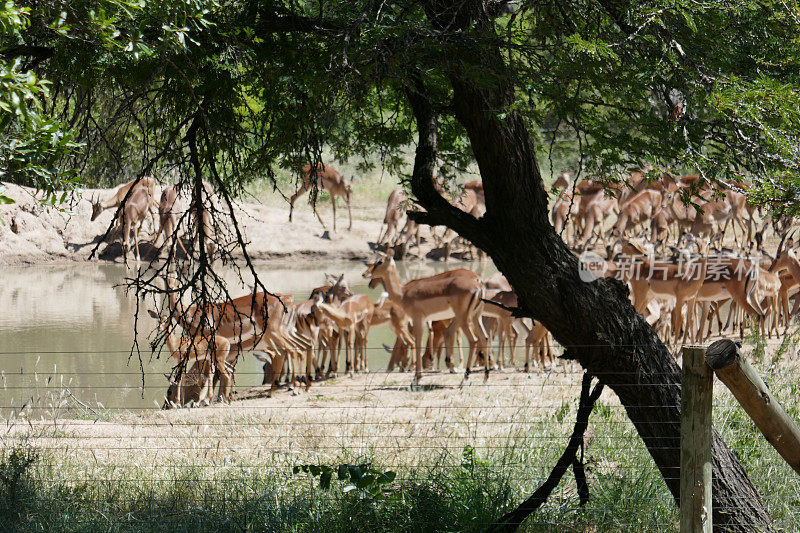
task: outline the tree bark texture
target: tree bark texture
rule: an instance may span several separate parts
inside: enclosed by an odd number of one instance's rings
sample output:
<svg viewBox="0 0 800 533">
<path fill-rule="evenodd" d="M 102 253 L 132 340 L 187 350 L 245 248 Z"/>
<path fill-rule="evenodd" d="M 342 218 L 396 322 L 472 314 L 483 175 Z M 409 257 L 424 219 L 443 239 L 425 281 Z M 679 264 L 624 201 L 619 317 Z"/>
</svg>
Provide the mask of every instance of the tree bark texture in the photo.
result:
<svg viewBox="0 0 800 533">
<path fill-rule="evenodd" d="M 434 188 L 432 178 L 437 152 L 436 117 L 425 91 L 424 80 L 416 79 L 407 93 L 417 124 L 419 141 L 412 178 L 412 191 L 427 212 L 416 217 L 419 222 L 435 225 L 447 225 L 485 251 L 513 286 L 524 314 L 542 322 L 573 359 L 615 392 L 654 460 L 677 504 L 680 490 L 680 369 L 666 347 L 629 301 L 627 288 L 620 280 L 602 279 L 587 283 L 579 278 L 578 260 L 554 230 L 548 219 L 548 196 L 543 183 L 533 145 L 522 116 L 508 107 L 515 100 L 512 82 L 480 83 L 468 70 L 489 63 L 497 72 L 505 62 L 499 47 L 489 44 L 478 49 L 467 49 L 454 61 L 447 74 L 453 91 L 453 105 L 456 118 L 466 130 L 484 184 L 487 213 L 478 220 L 447 203 Z M 715 431 L 713 440 L 714 512 L 713 520 L 717 530 L 734 531 L 769 530 L 771 519 L 759 495 L 740 463 Z M 492 23 L 481 2 L 472 1 L 452 3 L 432 1 L 423 3 L 431 23 L 439 30 L 493 33 Z"/>
</svg>

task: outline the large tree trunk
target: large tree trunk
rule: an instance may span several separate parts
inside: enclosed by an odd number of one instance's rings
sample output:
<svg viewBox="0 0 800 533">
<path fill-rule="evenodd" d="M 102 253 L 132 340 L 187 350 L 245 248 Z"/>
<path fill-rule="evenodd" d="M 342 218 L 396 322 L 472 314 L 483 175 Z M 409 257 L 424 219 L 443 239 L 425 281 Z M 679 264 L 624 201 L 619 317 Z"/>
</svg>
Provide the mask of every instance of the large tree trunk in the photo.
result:
<svg viewBox="0 0 800 533">
<path fill-rule="evenodd" d="M 449 226 L 486 252 L 514 287 L 522 310 L 545 325 L 570 356 L 615 392 L 661 473 L 675 501 L 679 503 L 680 433 L 680 368 L 649 324 L 631 306 L 625 284 L 609 278 L 586 283 L 579 278 L 578 261 L 549 224 L 547 197 L 531 140 L 522 117 L 516 112 L 508 112 L 503 119 L 497 113 L 513 102 L 514 88 L 512 84 L 491 87 L 472 79 L 465 69 L 483 64 L 503 65 L 500 49 L 488 44 L 476 55 L 466 51 L 448 74 L 454 93 L 455 116 L 466 130 L 484 183 L 487 213 L 479 221 L 449 205 L 434 189 L 431 178 L 436 159 L 436 117 L 425 92 L 423 80 L 417 79 L 408 93 L 417 123 L 419 139 L 411 188 L 427 212 L 417 217 L 421 222 Z M 721 529 L 741 532 L 770 529 L 771 519 L 759 495 L 742 466 L 715 431 L 713 444 L 714 524 Z M 444 10 L 441 4 L 427 5 L 428 15 L 435 27 L 467 27 L 470 20 L 478 21 L 471 31 L 493 32 L 480 2 L 463 2 Z"/>
</svg>

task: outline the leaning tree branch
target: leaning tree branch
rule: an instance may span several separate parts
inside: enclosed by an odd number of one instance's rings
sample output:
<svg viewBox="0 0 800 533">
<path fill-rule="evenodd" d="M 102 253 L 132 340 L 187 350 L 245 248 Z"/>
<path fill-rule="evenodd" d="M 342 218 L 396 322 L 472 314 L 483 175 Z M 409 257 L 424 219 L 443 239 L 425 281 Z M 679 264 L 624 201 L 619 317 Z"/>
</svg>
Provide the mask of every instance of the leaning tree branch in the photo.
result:
<svg viewBox="0 0 800 533">
<path fill-rule="evenodd" d="M 581 464 L 576 457 L 580 446 L 583 442 L 584 434 L 588 426 L 589 417 L 597 400 L 603 391 L 604 385 L 599 383 L 590 391 L 592 375 L 587 372 L 583 376 L 581 392 L 575 425 L 566 448 L 551 472 L 548 478 L 531 496 L 513 511 L 505 515 L 496 522 L 490 530 L 494 532 L 512 532 L 517 530 L 522 521 L 541 507 L 559 483 L 567 469 L 572 465 L 575 472 L 579 487 L 579 493 L 582 503 L 588 498 L 588 487 L 585 482 L 582 466 L 576 469 L 575 463 Z"/>
<path fill-rule="evenodd" d="M 411 183 L 411 189 L 418 202 L 426 211 L 422 212 L 409 212 L 407 216 L 418 223 L 433 226 L 444 225 L 450 227 L 464 237 L 474 242 L 478 237 L 480 221 L 471 215 L 459 209 L 446 200 L 435 187 L 433 178 L 435 174 L 438 151 L 438 128 L 437 117 L 422 80 L 415 75 L 412 80 L 413 85 L 406 88 L 406 94 L 412 109 L 417 126 L 418 140 Z"/>
</svg>

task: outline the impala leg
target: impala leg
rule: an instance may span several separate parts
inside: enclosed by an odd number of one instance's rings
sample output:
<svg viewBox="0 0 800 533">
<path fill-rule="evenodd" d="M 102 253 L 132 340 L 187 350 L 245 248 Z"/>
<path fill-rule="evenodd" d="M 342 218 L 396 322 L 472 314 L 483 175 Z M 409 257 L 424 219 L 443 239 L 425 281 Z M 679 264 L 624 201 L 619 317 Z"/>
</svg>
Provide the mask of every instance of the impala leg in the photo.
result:
<svg viewBox="0 0 800 533">
<path fill-rule="evenodd" d="M 387 226 L 386 233 L 382 239 L 388 244 L 392 242 L 396 239 L 397 233 L 397 221 L 391 221 Z"/>
<path fill-rule="evenodd" d="M 387 367 L 387 373 L 393 372 L 392 371 L 397 362 L 397 359 L 399 355 L 399 351 L 398 349 L 402 341 L 398 336 L 395 341 L 395 344 L 392 350 L 389 361 Z"/>
<path fill-rule="evenodd" d="M 296 356 L 297 358 L 296 350 L 288 342 L 284 342 L 282 348 L 286 354 L 287 372 L 287 380 L 289 384 L 289 390 L 295 393 L 298 387 L 296 367 Z"/>
<path fill-rule="evenodd" d="M 327 230 L 327 227 L 321 217 L 317 210 L 316 201 L 313 206 L 313 211 L 315 215 L 324 229 Z M 335 233 L 335 228 L 334 231 Z"/>
<path fill-rule="evenodd" d="M 415 320 L 412 326 L 412 333 L 414 337 L 414 353 L 415 375 L 412 383 L 412 387 L 418 386 L 422 377 L 422 349 L 425 326 L 423 321 Z"/>
<path fill-rule="evenodd" d="M 711 337 L 711 320 L 714 318 L 710 308 L 710 302 L 703 302 L 700 306 L 700 322 L 697 327 L 694 337 L 694 343 L 702 342 L 706 337 L 706 324 L 708 324 L 708 336 Z"/>
<path fill-rule="evenodd" d="M 505 333 L 502 326 L 498 319 L 497 323 L 496 328 L 498 343 L 497 361 L 496 364 L 498 370 L 503 370 L 504 365 L 505 353 L 506 342 Z"/>
<path fill-rule="evenodd" d="M 683 325 L 684 328 L 683 343 L 692 342 L 696 342 L 697 327 L 695 329 L 695 321 L 696 309 L 695 311 L 696 304 L 694 300 L 692 300 L 687 302 L 687 315 L 684 320 Z"/>
<path fill-rule="evenodd" d="M 309 347 L 305 349 L 300 349 L 298 352 L 300 359 L 300 368 L 303 369 L 301 379 L 305 385 L 305 391 L 308 391 L 310 387 L 311 376 L 313 365 L 311 356 L 313 352 Z"/>
<path fill-rule="evenodd" d="M 722 332 L 723 323 L 721 315 L 721 304 L 715 305 L 714 313 L 716 317 L 717 321 L 718 332 L 721 336 Z M 709 338 L 711 335 L 711 324 L 709 324 Z"/>
<path fill-rule="evenodd" d="M 784 325 L 784 335 L 788 331 L 790 323 L 789 305 L 788 296 L 788 291 L 784 290 L 780 290 L 780 295 L 779 302 L 780 300 L 781 315 Z"/>
<path fill-rule="evenodd" d="M 452 361 L 452 352 L 455 344 L 450 339 L 455 339 L 456 333 L 461 326 L 462 321 L 455 318 L 444 332 L 447 340 L 446 347 L 447 360 Z M 464 332 L 467 337 L 470 347 L 465 367 L 465 373 L 464 380 L 468 379 L 470 374 L 473 362 L 473 358 L 477 347 L 473 333 L 469 329 L 465 323 Z"/>
<path fill-rule="evenodd" d="M 544 372 L 546 368 L 552 369 L 552 362 L 548 358 L 549 353 L 547 351 L 544 337 L 539 337 L 541 338 L 536 339 L 534 346 L 534 354 L 537 358 L 537 364 L 539 368 L 539 373 Z"/>
<path fill-rule="evenodd" d="M 516 371 L 516 360 L 515 355 L 518 339 L 519 341 L 519 335 L 517 331 L 514 326 L 512 321 L 509 328 L 510 348 L 510 359 L 511 367 Z"/>
<path fill-rule="evenodd" d="M 134 229 L 134 239 L 135 255 L 137 263 L 141 262 L 141 260 L 139 248 L 139 231 L 141 227 L 141 223 L 140 225 L 137 225 Z"/>
<path fill-rule="evenodd" d="M 365 326 L 362 330 L 360 336 L 361 340 L 360 351 L 360 359 L 362 366 L 363 372 L 369 372 L 368 363 L 367 343 L 368 335 L 368 331 Z"/>
<path fill-rule="evenodd" d="M 184 402 L 185 373 L 185 371 L 180 373 L 177 381 L 176 394 L 175 396 L 176 398 L 175 402 L 177 407 L 181 407 Z"/>
<path fill-rule="evenodd" d="M 412 338 L 408 343 L 401 344 L 398 349 L 398 366 L 401 372 L 404 372 L 411 369 L 411 359 L 415 353 L 415 346 Z"/>
<path fill-rule="evenodd" d="M 335 340 L 335 344 L 333 341 L 329 343 L 329 364 L 328 375 L 334 374 L 334 378 L 338 372 L 339 350 L 342 335 L 337 333 Z"/>
<path fill-rule="evenodd" d="M 223 344 L 216 348 L 215 358 L 217 370 L 219 374 L 219 397 L 224 401 L 229 402 L 232 391 L 232 377 L 226 362 L 228 356 L 230 352 L 230 342 L 226 340 Z"/>
<path fill-rule="evenodd" d="M 472 318 L 472 323 L 467 322 L 463 330 L 468 337 L 471 347 L 470 353 L 467 365 L 471 365 L 473 354 L 476 350 L 480 353 L 484 353 L 484 380 L 488 379 L 490 368 L 490 360 L 491 348 L 489 344 L 490 339 L 483 326 L 480 316 L 480 309 L 478 309 Z M 471 348 L 474 344 L 475 349 Z"/>
<path fill-rule="evenodd" d="M 363 328 L 359 331 L 358 336 L 359 345 L 358 348 L 358 371 L 368 372 L 368 366 L 366 356 L 366 333 Z"/>
<path fill-rule="evenodd" d="M 361 368 L 361 338 L 360 333 L 357 327 L 353 331 L 353 348 L 352 361 L 351 372 L 356 373 L 360 372 Z"/>
<path fill-rule="evenodd" d="M 695 335 L 695 343 L 699 342 L 703 342 L 706 338 L 711 336 L 712 332 L 712 327 L 713 313 L 710 308 L 710 302 L 704 300 L 701 305 L 700 323 L 699 324 L 697 335 Z M 706 334 L 706 327 L 708 327 L 708 331 Z"/>
<path fill-rule="evenodd" d="M 380 245 L 384 239 L 384 237 L 388 242 L 389 225 L 385 224 L 384 222 L 381 226 L 377 240 L 375 241 L 376 245 Z M 384 232 L 384 227 L 385 229 L 386 237 L 385 237 Z"/>
<path fill-rule="evenodd" d="M 446 330 L 439 335 L 440 341 L 438 342 L 437 351 L 440 357 L 442 348 L 444 348 L 445 354 L 445 364 L 451 373 L 455 372 L 454 360 L 452 353 L 454 345 L 454 342 L 458 344 L 459 351 L 461 351 L 460 333 L 456 330 L 449 332 Z"/>
<path fill-rule="evenodd" d="M 269 362 L 269 371 L 271 379 L 269 379 L 270 389 L 267 394 L 267 397 L 272 397 L 272 395 L 279 385 L 281 375 L 283 370 L 285 354 L 280 350 L 275 350 L 275 354 L 270 364 Z M 267 381 L 267 376 L 265 371 L 265 384 Z"/>
<path fill-rule="evenodd" d="M 130 222 L 126 220 L 123 220 L 123 257 L 125 265 L 127 266 L 128 262 L 127 260 L 129 248 L 131 228 Z"/>
<path fill-rule="evenodd" d="M 353 329 L 352 327 L 345 332 L 346 370 L 347 374 L 351 377 L 353 376 L 353 363 L 355 335 L 354 327 Z"/>
<path fill-rule="evenodd" d="M 174 235 L 174 238 L 177 242 L 184 254 L 188 258 L 189 254 L 183 243 L 183 241 L 180 236 L 176 233 L 176 228 L 174 222 L 173 223 L 172 227 L 173 229 L 171 235 Z"/>
<path fill-rule="evenodd" d="M 725 220 L 725 221 L 721 231 L 721 241 L 724 241 L 725 236 L 729 225 L 730 219 L 731 218 L 729 218 Z M 736 237 L 735 228 L 731 227 L 734 235 L 734 242 L 736 242 Z"/>
<path fill-rule="evenodd" d="M 678 299 L 672 313 L 672 326 L 675 336 L 675 340 L 676 344 L 680 342 L 680 337 L 683 332 L 682 328 L 682 310 L 683 300 Z"/>
<path fill-rule="evenodd" d="M 316 346 L 316 365 L 317 369 L 316 374 L 316 379 L 319 380 L 323 379 L 324 375 L 325 367 L 325 363 L 327 351 L 327 346 L 325 343 L 326 341 L 321 334 L 318 338 Z"/>
<path fill-rule="evenodd" d="M 742 242 L 741 246 L 743 247 L 748 244 L 749 244 L 751 235 L 750 236 L 750 231 L 749 218 L 747 219 L 748 223 L 746 224 L 743 218 L 738 216 L 734 218 L 734 223 L 738 223 L 741 230 L 742 236 Z"/>
<path fill-rule="evenodd" d="M 736 304 L 732 299 L 729 303 L 729 308 L 727 318 L 723 331 L 728 332 L 732 323 L 735 329 L 735 314 Z"/>
<path fill-rule="evenodd" d="M 482 305 L 479 305 L 473 317 L 471 326 L 474 328 L 474 335 L 477 336 L 477 342 L 478 350 L 484 350 L 484 353 L 491 353 L 488 346 L 489 340 L 480 318 L 482 311 Z M 484 380 L 488 379 L 490 368 L 490 362 L 488 358 L 485 358 Z M 472 334 L 473 330 L 467 329 Z"/>
<path fill-rule="evenodd" d="M 528 373 L 529 371 L 530 373 L 530 354 L 532 346 L 532 344 L 526 337 L 525 350 L 525 359 L 524 372 Z"/>
<path fill-rule="evenodd" d="M 462 336 L 458 335 L 456 337 L 456 341 L 458 349 L 459 355 L 459 366 L 462 366 L 464 363 L 463 350 L 462 348 L 461 337 Z M 450 368 L 451 372 L 454 372 L 454 365 L 452 361 L 452 359 L 450 363 Z"/>
<path fill-rule="evenodd" d="M 447 340 L 444 336 L 444 332 L 440 331 L 440 332 L 434 335 L 433 353 L 435 357 L 436 361 L 436 370 L 441 371 L 442 356 L 442 352 L 445 348 L 446 343 L 450 342 L 454 339 Z M 445 365 L 450 367 L 450 364 L 447 360 L 445 355 Z"/>
<path fill-rule="evenodd" d="M 348 210 L 349 222 L 348 231 L 352 230 L 352 216 L 351 203 L 349 193 L 346 197 L 346 203 Z"/>
<path fill-rule="evenodd" d="M 332 205 L 333 217 L 333 231 L 336 232 L 336 206 L 335 197 L 333 193 L 331 193 L 330 196 Z"/>
<path fill-rule="evenodd" d="M 490 326 L 484 326 L 488 338 L 487 343 L 487 349 L 483 352 L 484 360 L 484 365 L 488 366 L 490 361 L 493 349 L 493 344 L 496 328 L 495 328 L 497 321 L 493 319 L 490 322 Z M 473 343 L 470 342 L 471 347 L 471 351 L 475 351 L 472 348 Z M 483 318 L 478 318 L 479 321 L 483 322 Z M 471 341 L 472 340 L 468 334 L 468 340 Z M 480 361 L 476 359 L 476 365 Z"/>
<path fill-rule="evenodd" d="M 308 185 L 304 182 L 294 195 L 290 199 L 290 205 L 289 222 L 292 222 L 292 219 L 294 204 L 297 199 L 307 191 Z"/>
<path fill-rule="evenodd" d="M 432 370 L 434 366 L 433 362 L 434 358 L 435 347 L 434 346 L 438 339 L 441 333 L 437 335 L 434 329 L 432 327 L 428 329 L 428 336 L 426 344 L 425 349 L 422 356 L 423 364 L 423 368 L 427 368 Z"/>
</svg>

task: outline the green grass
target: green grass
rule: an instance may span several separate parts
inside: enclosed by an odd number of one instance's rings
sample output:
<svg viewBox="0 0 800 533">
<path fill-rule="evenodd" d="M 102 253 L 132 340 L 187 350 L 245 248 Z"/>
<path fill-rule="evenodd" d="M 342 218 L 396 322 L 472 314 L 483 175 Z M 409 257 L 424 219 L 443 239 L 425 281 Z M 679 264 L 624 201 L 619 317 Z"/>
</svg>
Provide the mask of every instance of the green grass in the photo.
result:
<svg viewBox="0 0 800 533">
<path fill-rule="evenodd" d="M 371 453 L 368 457 L 350 457 L 343 451 L 337 462 L 361 463 L 369 460 L 379 472 L 396 467 L 397 477 L 376 497 L 367 491 L 347 490 L 348 482 L 334 479 L 327 490 L 320 487 L 319 479 L 305 473 L 292 474 L 292 462 L 266 461 L 261 465 L 231 463 L 215 468 L 204 468 L 200 457 L 195 464 L 176 464 L 171 468 L 149 468 L 145 465 L 132 465 L 123 469 L 71 463 L 69 458 L 23 448 L 8 450 L 0 466 L 0 470 L 21 473 L 1 486 L 4 511 L 0 529 L 14 531 L 195 531 L 205 529 L 216 531 L 481 531 L 523 499 L 543 481 L 560 454 L 574 418 L 574 408 L 566 407 L 525 432 L 509 436 L 498 449 L 473 449 L 467 445 L 460 453 L 427 449 L 420 458 L 421 467 L 391 465 L 392 458 Z M 575 530 L 616 531 L 628 525 L 642 531 L 658 531 L 663 523 L 674 523 L 677 515 L 660 477 L 647 460 L 646 452 L 616 410 L 608 408 L 598 419 L 597 447 L 588 465 L 593 501 L 584 509 L 579 509 L 572 474 L 568 473 L 546 507 L 526 524 L 525 531 L 552 531 Z M 609 463 L 603 459 L 620 442 L 636 451 L 623 464 Z"/>
<path fill-rule="evenodd" d="M 146 532 L 213 531 L 284 531 L 291 532 L 388 531 L 481 531 L 525 498 L 543 481 L 562 451 L 575 418 L 574 400 L 522 430 L 495 441 L 498 446 L 454 450 L 421 449 L 418 466 L 393 464 L 393 457 L 376 450 L 354 458 L 345 450 L 327 464 L 336 473 L 338 463 L 370 463 L 375 472 L 396 471 L 397 477 L 381 486 L 351 487 L 353 482 L 333 475 L 329 488 L 321 488 L 319 474 L 293 473 L 292 466 L 320 461 L 314 450 L 304 450 L 290 455 L 230 460 L 218 465 L 205 464 L 200 456 L 164 467 L 139 463 L 109 468 L 102 463 L 82 464 L 52 449 L 39 451 L 23 445 L 7 447 L 0 457 L 0 531 L 142 531 Z M 586 466 L 592 500 L 583 508 L 579 507 L 573 475 L 569 470 L 545 506 L 524 524 L 522 531 L 550 532 L 563 531 L 677 531 L 678 511 L 647 451 L 619 405 L 599 403 L 591 417 L 594 438 L 586 453 Z M 792 471 L 768 444 L 729 394 L 721 390 L 715 397 L 714 422 L 761 492 L 779 528 L 795 530 L 800 509 L 800 487 Z M 797 380 L 775 373 L 766 375 L 772 389 L 796 418 Z"/>
</svg>

